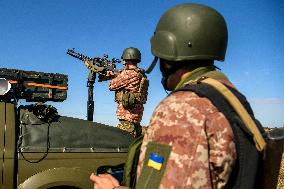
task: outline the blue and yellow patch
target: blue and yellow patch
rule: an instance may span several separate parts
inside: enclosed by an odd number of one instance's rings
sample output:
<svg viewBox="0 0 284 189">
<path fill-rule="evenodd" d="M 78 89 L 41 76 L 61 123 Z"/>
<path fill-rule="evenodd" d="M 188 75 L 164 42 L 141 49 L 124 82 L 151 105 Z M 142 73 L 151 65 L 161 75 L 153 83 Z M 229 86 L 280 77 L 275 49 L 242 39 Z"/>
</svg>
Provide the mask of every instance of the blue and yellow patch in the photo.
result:
<svg viewBox="0 0 284 189">
<path fill-rule="evenodd" d="M 149 167 L 151 167 L 157 170 L 161 170 L 164 159 L 163 157 L 159 155 L 154 153 L 150 153 L 149 158 L 147 165 Z"/>
</svg>

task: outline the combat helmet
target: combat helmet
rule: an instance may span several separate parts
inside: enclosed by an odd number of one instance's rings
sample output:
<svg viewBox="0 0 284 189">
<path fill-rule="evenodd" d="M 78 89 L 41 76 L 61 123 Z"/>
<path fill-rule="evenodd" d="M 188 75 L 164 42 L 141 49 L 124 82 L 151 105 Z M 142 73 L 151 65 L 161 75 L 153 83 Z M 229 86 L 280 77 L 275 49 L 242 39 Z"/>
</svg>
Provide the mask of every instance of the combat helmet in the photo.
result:
<svg viewBox="0 0 284 189">
<path fill-rule="evenodd" d="M 222 15 L 212 8 L 202 5 L 188 3 L 190 4 L 184 4 L 178 5 L 170 9 L 163 14 L 158 23 L 155 32 L 151 39 L 151 50 L 153 55 L 160 58 L 172 61 L 193 60 L 217 60 L 224 61 L 227 45 L 228 35 L 226 23 Z"/>
<path fill-rule="evenodd" d="M 131 47 L 124 49 L 124 50 L 122 54 L 121 59 L 126 60 L 132 59 L 133 60 L 137 60 L 137 63 L 141 62 L 141 55 L 140 51 L 136 48 L 132 47 Z"/>
</svg>

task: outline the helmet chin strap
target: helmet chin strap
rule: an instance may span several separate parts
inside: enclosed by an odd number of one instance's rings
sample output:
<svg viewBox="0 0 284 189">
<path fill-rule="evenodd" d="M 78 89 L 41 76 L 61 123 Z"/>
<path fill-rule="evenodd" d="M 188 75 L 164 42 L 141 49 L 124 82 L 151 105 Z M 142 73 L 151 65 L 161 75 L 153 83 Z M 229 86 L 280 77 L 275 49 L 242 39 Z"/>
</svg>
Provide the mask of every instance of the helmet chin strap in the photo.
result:
<svg viewBox="0 0 284 189">
<path fill-rule="evenodd" d="M 159 58 L 155 56 L 152 62 L 145 72 L 146 74 L 150 74 L 156 65 L 158 61 Z M 161 83 L 163 87 L 164 88 L 166 93 L 169 94 L 169 92 L 167 92 L 171 89 L 168 89 L 167 85 L 167 81 L 166 83 L 168 76 L 163 76 L 161 80 Z"/>
<path fill-rule="evenodd" d="M 155 56 L 152 62 L 148 68 L 145 72 L 146 74 L 150 74 L 156 65 L 158 60 L 158 57 Z"/>
<path fill-rule="evenodd" d="M 167 81 L 168 77 L 162 77 L 161 82 L 161 83 L 167 94 L 170 94 L 167 92 L 171 90 L 167 87 Z"/>
</svg>

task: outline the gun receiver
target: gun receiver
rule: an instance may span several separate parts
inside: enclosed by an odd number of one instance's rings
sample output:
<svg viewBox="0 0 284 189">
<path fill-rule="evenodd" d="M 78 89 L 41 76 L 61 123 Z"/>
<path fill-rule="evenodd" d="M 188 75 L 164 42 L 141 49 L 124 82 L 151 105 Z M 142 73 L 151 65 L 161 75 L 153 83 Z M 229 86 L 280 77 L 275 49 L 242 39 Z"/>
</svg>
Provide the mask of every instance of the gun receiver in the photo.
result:
<svg viewBox="0 0 284 189">
<path fill-rule="evenodd" d="M 114 73 L 118 73 L 118 71 L 116 68 L 115 62 L 116 63 L 122 62 L 120 60 L 116 58 L 112 58 L 111 60 L 108 59 L 108 55 L 106 54 L 105 53 L 101 59 L 101 57 L 97 57 L 91 58 L 87 56 L 77 52 L 76 53 L 74 47 L 73 49 L 69 49 L 67 50 L 67 54 L 84 62 L 84 63 L 89 70 L 94 73 L 98 73 L 102 75 L 106 75 L 106 71 L 113 71 Z"/>
</svg>

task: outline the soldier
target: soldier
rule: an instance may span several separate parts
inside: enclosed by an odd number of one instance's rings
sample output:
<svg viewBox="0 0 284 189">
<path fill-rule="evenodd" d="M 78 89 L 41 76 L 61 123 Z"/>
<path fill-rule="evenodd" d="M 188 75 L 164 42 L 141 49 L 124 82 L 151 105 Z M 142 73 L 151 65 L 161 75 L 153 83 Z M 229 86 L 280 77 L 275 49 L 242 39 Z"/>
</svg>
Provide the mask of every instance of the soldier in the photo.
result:
<svg viewBox="0 0 284 189">
<path fill-rule="evenodd" d="M 115 100 L 117 103 L 117 109 L 116 113 L 120 123 L 117 126 L 117 127 L 130 133 L 135 137 L 141 136 L 142 128 L 140 124 L 142 117 L 144 109 L 144 104 L 146 103 L 148 91 L 148 81 L 143 69 L 137 67 L 137 65 L 141 60 L 141 54 L 138 49 L 133 47 L 129 47 L 124 50 L 122 54 L 123 64 L 125 69 L 121 71 L 119 75 L 114 75 L 110 72 L 107 73 L 115 78 L 110 81 L 109 88 L 111 91 L 115 91 Z"/>
<path fill-rule="evenodd" d="M 209 99 L 207 91 L 211 94 L 212 90 L 207 87 L 201 89 L 204 95 L 197 92 L 187 90 L 186 86 L 191 83 L 196 83 L 204 78 L 212 78 L 225 85 L 233 91 L 237 91 L 227 77 L 214 66 L 214 60 L 224 61 L 227 44 L 227 27 L 223 16 L 215 10 L 207 6 L 196 4 L 181 4 L 170 9 L 160 18 L 151 41 L 151 49 L 154 56 L 159 58 L 162 75 L 162 82 L 165 89 L 173 92 L 158 105 L 153 114 L 148 128 L 143 140 L 137 171 L 137 184 L 130 188 L 165 188 L 178 189 L 182 188 L 197 189 L 212 188 L 216 189 L 225 188 L 258 188 L 256 181 L 260 173 L 259 168 L 261 160 L 261 154 L 256 148 L 252 138 L 247 130 L 234 125 L 243 125 L 236 114 L 225 103 L 224 107 L 229 111 L 221 111 L 222 107 L 216 106 L 214 98 L 218 99 L 221 95 L 220 93 Z M 95 189 L 106 188 L 111 183 L 113 188 L 119 188 L 119 184 L 113 177 L 104 175 L 99 176 L 91 175 L 91 179 L 96 183 Z M 264 132 L 260 126 L 257 130 Z"/>
</svg>

